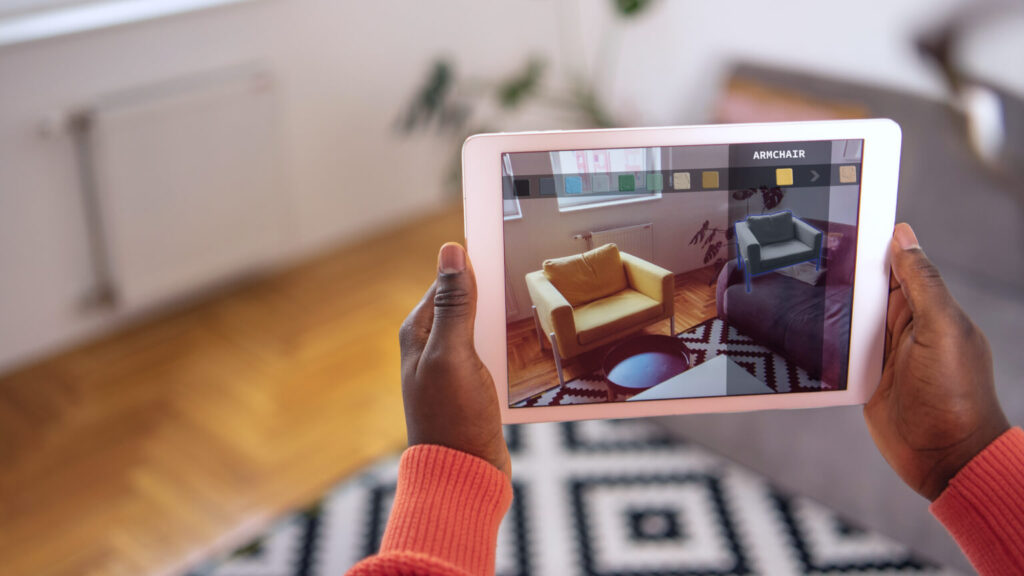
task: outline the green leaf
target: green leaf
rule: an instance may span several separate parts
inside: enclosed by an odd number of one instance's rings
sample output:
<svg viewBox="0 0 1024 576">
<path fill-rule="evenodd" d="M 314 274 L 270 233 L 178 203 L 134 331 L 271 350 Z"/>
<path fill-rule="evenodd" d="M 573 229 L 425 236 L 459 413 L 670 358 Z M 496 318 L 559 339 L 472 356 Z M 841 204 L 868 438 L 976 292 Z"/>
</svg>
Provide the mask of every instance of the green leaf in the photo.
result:
<svg viewBox="0 0 1024 576">
<path fill-rule="evenodd" d="M 498 87 L 498 99 L 502 106 L 509 109 L 517 107 L 537 89 L 545 67 L 543 59 L 534 56 L 528 61 L 524 70 L 502 83 Z"/>
<path fill-rule="evenodd" d="M 628 17 L 634 17 L 642 12 L 653 3 L 651 0 L 613 0 L 613 3 L 618 13 L 623 16 Z"/>
<path fill-rule="evenodd" d="M 440 116 L 446 107 L 446 101 L 454 83 L 454 73 L 451 64 L 444 60 L 438 60 L 434 64 L 424 85 L 415 93 L 402 122 L 402 129 L 406 132 L 410 132 L 429 123 L 435 116 Z"/>
</svg>

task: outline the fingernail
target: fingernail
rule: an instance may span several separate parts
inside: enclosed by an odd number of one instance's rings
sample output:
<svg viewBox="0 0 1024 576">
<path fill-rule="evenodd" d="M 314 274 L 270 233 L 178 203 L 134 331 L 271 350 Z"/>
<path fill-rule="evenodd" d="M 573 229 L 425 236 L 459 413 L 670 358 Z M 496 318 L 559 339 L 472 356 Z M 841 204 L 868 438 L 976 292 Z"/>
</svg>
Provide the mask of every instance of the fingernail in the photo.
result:
<svg viewBox="0 0 1024 576">
<path fill-rule="evenodd" d="M 918 240 L 914 232 L 910 226 L 904 223 L 900 223 L 895 227 L 894 236 L 898 244 L 902 250 L 907 250 L 920 247 Z"/>
<path fill-rule="evenodd" d="M 452 243 L 448 243 L 442 246 L 439 256 L 439 269 L 441 273 L 446 274 L 461 273 L 465 268 L 465 253 L 463 249 L 459 244 Z"/>
</svg>

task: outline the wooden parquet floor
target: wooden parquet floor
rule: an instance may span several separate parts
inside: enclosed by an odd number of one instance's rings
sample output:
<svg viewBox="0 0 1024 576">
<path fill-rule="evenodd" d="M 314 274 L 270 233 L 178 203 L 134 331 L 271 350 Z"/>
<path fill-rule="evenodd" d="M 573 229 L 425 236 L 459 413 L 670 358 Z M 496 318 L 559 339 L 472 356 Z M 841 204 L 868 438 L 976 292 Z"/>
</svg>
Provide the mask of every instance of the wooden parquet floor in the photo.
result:
<svg viewBox="0 0 1024 576">
<path fill-rule="evenodd" d="M 399 378 L 398 326 L 433 279 L 437 249 L 444 241 L 462 239 L 461 212 L 456 208 L 253 282 L 0 377 L 0 574 L 7 576 L 122 575 L 176 574 L 204 555 L 239 544 L 281 513 L 312 501 L 334 483 L 381 454 L 404 446 L 405 437 Z"/>
<path fill-rule="evenodd" d="M 513 403 L 528 398 L 552 387 L 552 383 L 557 383 L 557 374 L 550 347 L 540 348 L 532 318 L 511 323 L 507 328 L 507 336 L 509 347 L 509 381 L 515 383 L 510 389 L 509 400 Z M 674 312 L 676 331 L 681 332 L 716 315 L 715 284 L 721 266 L 709 266 L 675 276 Z M 563 374 L 566 381 L 593 373 L 598 370 L 607 348 L 602 348 L 587 353 L 579 357 L 563 362 Z M 643 329 L 645 333 L 669 335 L 670 323 L 666 320 Z"/>
</svg>

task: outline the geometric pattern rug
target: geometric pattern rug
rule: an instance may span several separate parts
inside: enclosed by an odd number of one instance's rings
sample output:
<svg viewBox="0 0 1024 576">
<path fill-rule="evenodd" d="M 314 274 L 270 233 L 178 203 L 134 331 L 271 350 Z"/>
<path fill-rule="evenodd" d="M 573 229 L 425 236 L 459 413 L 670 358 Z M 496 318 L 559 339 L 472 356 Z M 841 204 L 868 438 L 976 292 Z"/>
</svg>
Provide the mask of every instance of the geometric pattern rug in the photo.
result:
<svg viewBox="0 0 1024 576">
<path fill-rule="evenodd" d="M 712 318 L 676 335 L 691 352 L 691 362 L 696 366 L 722 354 L 776 391 L 781 392 L 815 391 L 828 387 L 819 380 L 812 378 L 804 369 L 756 342 L 718 318 Z M 604 373 L 599 371 L 587 376 L 571 380 L 562 386 L 556 386 L 512 405 L 516 407 L 543 406 L 607 402 L 607 387 L 604 382 Z M 633 395 L 618 394 L 615 401 L 624 401 Z"/>
<path fill-rule="evenodd" d="M 673 439 L 652 420 L 620 420 L 518 425 L 505 429 L 513 461 L 515 498 L 499 532 L 496 571 L 499 576 L 560 575 L 607 576 L 848 574 L 852 575 L 955 575 L 884 535 L 860 528 L 819 503 L 778 490 L 761 476 L 699 446 Z M 395 491 L 397 456 L 379 462 L 333 489 L 314 508 L 284 519 L 256 541 L 225 559 L 209 562 L 190 573 L 194 576 L 341 576 L 353 563 L 377 550 Z"/>
</svg>

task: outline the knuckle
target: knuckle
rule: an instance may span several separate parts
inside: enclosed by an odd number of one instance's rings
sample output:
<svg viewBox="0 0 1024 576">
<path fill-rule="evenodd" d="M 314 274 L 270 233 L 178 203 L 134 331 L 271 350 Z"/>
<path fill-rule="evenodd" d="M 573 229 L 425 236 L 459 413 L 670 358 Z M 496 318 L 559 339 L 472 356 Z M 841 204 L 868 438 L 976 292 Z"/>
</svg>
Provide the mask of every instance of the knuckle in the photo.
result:
<svg viewBox="0 0 1024 576">
<path fill-rule="evenodd" d="M 989 344 L 987 338 L 981 329 L 961 310 L 957 315 L 958 319 L 959 328 L 965 339 L 977 350 L 989 350 Z"/>
<path fill-rule="evenodd" d="M 411 323 L 409 319 L 406 319 L 400 326 L 398 331 L 398 335 L 400 343 L 404 344 L 409 341 L 412 336 L 414 330 Z"/>
<path fill-rule="evenodd" d="M 942 285 L 943 283 L 941 276 L 937 267 L 922 253 L 911 260 L 909 264 L 910 269 L 919 280 L 925 283 L 933 285 Z"/>
<path fill-rule="evenodd" d="M 434 304 L 435 308 L 438 312 L 445 311 L 444 313 L 463 313 L 469 305 L 471 301 L 471 297 L 469 291 L 459 288 L 447 288 L 438 290 L 434 298 Z"/>
<path fill-rule="evenodd" d="M 424 336 L 421 333 L 421 329 L 417 327 L 410 317 L 400 325 L 398 332 L 398 337 L 400 349 L 403 354 L 407 351 L 417 349 Z"/>
</svg>

